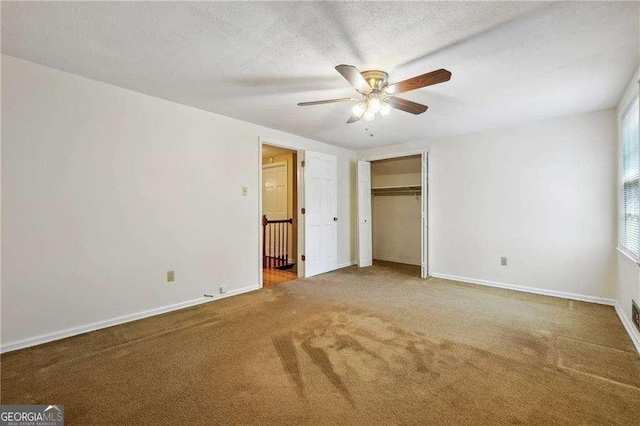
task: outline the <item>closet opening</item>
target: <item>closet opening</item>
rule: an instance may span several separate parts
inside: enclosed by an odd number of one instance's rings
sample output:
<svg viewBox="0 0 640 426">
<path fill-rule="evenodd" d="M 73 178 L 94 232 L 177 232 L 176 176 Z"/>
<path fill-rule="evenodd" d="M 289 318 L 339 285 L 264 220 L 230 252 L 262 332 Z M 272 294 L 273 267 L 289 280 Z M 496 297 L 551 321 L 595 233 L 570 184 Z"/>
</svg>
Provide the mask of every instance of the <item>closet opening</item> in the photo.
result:
<svg viewBox="0 0 640 426">
<path fill-rule="evenodd" d="M 401 156 L 391 156 L 384 158 L 373 158 L 368 161 L 360 161 L 358 165 L 358 174 L 359 266 L 363 267 L 375 264 L 400 269 L 410 275 L 426 278 L 428 274 L 428 196 L 427 177 L 428 155 L 424 152 Z"/>
<path fill-rule="evenodd" d="M 421 230 L 422 196 L 422 163 L 420 154 L 415 156 L 386 159 L 371 162 L 372 219 L 372 239 L 373 261 L 380 264 L 391 263 L 398 264 L 393 266 L 404 266 L 402 269 L 413 275 L 420 276 L 421 258 Z"/>
</svg>

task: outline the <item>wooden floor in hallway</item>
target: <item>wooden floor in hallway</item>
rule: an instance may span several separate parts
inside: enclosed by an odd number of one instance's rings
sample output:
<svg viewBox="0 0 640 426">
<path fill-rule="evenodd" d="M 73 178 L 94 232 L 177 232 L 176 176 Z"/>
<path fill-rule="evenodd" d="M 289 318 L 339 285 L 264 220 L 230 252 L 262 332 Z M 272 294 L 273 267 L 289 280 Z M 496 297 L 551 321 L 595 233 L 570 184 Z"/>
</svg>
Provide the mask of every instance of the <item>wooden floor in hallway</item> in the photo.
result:
<svg viewBox="0 0 640 426">
<path fill-rule="evenodd" d="M 297 273 L 290 270 L 267 269 L 263 269 L 263 287 L 274 286 L 286 282 L 287 282 L 297 279 Z"/>
</svg>

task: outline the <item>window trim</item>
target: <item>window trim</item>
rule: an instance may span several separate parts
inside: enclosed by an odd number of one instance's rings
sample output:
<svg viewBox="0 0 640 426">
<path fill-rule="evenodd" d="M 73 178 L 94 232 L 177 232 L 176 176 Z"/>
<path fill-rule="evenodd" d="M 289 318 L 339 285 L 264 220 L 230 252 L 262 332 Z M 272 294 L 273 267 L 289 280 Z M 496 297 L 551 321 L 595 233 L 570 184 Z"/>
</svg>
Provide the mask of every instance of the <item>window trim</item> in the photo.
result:
<svg viewBox="0 0 640 426">
<path fill-rule="evenodd" d="M 621 112 L 617 117 L 618 137 L 618 172 L 617 187 L 618 193 L 617 208 L 618 212 L 617 217 L 618 226 L 617 245 L 617 250 L 638 264 L 640 258 L 640 253 L 636 254 L 634 253 L 622 244 L 624 217 L 624 195 L 623 160 L 623 119 L 637 100 L 640 104 L 640 88 L 631 96 Z"/>
</svg>

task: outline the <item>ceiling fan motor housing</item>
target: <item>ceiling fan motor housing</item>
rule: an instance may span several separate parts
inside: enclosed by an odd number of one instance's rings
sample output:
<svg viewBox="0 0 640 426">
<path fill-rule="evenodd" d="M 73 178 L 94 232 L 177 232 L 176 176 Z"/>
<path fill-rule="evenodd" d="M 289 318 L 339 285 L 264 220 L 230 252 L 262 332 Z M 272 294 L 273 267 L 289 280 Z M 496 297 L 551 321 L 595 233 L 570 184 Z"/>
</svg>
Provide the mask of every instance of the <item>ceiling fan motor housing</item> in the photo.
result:
<svg viewBox="0 0 640 426">
<path fill-rule="evenodd" d="M 384 88 L 388 83 L 388 75 L 386 72 L 378 70 L 368 70 L 361 73 L 363 77 L 368 83 L 372 90 L 380 90 Z"/>
</svg>

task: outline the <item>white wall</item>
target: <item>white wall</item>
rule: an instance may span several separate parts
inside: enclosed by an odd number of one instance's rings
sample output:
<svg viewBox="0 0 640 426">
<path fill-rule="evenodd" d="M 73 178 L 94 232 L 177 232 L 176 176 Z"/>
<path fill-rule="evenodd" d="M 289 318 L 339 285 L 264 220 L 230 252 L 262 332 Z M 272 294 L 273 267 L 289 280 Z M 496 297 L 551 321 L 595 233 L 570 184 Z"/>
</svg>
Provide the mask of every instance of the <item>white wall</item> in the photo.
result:
<svg viewBox="0 0 640 426">
<path fill-rule="evenodd" d="M 259 281 L 260 208 L 259 203 L 260 137 L 297 149 L 309 149 L 339 156 L 339 215 L 347 220 L 338 221 L 338 263 L 347 265 L 354 257 L 352 189 L 355 185 L 354 152 L 126 90 L 2 55 L 2 233 L 1 342 L 3 346 L 23 340 L 199 298 L 225 285 L 230 292 L 255 287 Z M 170 269 L 176 270 L 176 282 L 168 285 L 165 274 Z M 249 186 L 249 196 L 241 197 L 241 186 Z"/>
<path fill-rule="evenodd" d="M 429 190 L 430 194 L 430 273 L 461 278 L 537 288 L 552 292 L 570 293 L 599 298 L 614 297 L 616 226 L 616 119 L 614 109 L 556 119 L 533 122 L 503 129 L 393 146 L 359 152 L 359 157 L 430 148 Z M 500 266 L 500 256 L 508 256 L 508 266 Z"/>
<path fill-rule="evenodd" d="M 421 197 L 418 193 L 417 197 L 413 195 L 385 195 L 372 197 L 372 227 L 373 259 L 382 260 L 414 265 L 421 265 Z"/>
<path fill-rule="evenodd" d="M 635 336 L 636 344 L 640 343 L 640 334 L 631 321 L 631 312 L 632 298 L 640 306 L 640 270 L 634 261 L 621 252 L 617 252 L 617 282 L 615 296 L 619 306 L 620 312 L 628 321 L 627 330 Z M 617 110 L 618 119 L 621 120 L 622 116 L 633 98 L 638 95 L 640 75 L 640 68 L 632 78 L 621 98 Z M 621 215 L 623 213 L 617 212 Z"/>
</svg>

